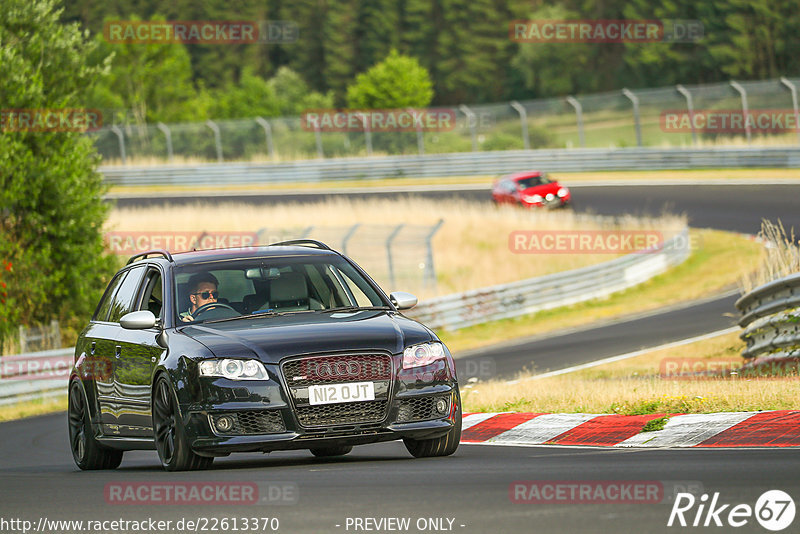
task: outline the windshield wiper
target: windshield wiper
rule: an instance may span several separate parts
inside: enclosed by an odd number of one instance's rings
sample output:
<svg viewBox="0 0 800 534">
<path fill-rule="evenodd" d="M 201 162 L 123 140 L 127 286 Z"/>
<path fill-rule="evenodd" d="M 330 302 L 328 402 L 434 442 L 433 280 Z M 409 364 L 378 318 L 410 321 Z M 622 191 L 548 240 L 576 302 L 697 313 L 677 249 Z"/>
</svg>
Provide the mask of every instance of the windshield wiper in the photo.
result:
<svg viewBox="0 0 800 534">
<path fill-rule="evenodd" d="M 261 317 L 265 317 L 280 316 L 290 312 L 280 312 L 270 311 L 268 312 L 257 312 L 238 316 L 219 319 L 213 320 L 204 321 L 204 323 L 215 323 L 241 319 L 247 319 Z"/>
<path fill-rule="evenodd" d="M 387 310 L 391 309 L 387 306 L 339 306 L 341 307 L 336 307 L 317 310 L 313 310 L 316 312 L 331 312 L 354 311 L 364 311 Z"/>
</svg>

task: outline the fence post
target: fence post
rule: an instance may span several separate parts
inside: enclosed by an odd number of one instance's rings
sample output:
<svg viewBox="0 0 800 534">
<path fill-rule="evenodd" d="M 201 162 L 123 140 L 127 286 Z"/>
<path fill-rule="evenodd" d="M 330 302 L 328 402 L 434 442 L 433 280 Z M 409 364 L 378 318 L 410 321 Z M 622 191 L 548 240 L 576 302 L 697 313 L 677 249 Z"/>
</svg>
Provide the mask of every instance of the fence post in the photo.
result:
<svg viewBox="0 0 800 534">
<path fill-rule="evenodd" d="M 221 137 L 219 128 L 217 124 L 211 120 L 207 120 L 205 125 L 212 130 L 214 134 L 217 156 L 218 161 L 221 162 L 223 161 L 223 157 L 221 141 Z"/>
<path fill-rule="evenodd" d="M 349 240 L 355 233 L 360 226 L 360 223 L 356 223 L 347 231 L 342 240 L 342 252 L 347 256 L 347 245 Z"/>
<path fill-rule="evenodd" d="M 472 146 L 472 151 L 475 152 L 477 151 L 477 139 L 476 130 L 477 120 L 476 116 L 467 106 L 462 104 L 459 108 L 466 117 L 468 126 L 470 130 Z"/>
<path fill-rule="evenodd" d="M 365 142 L 366 146 L 367 156 L 372 156 L 372 142 L 371 133 L 366 115 L 362 111 L 357 113 L 361 119 L 365 134 Z"/>
<path fill-rule="evenodd" d="M 748 118 L 749 118 L 749 111 L 748 106 L 747 95 L 746 91 L 742 85 L 735 81 L 731 80 L 730 85 L 740 94 L 742 103 L 743 117 L 745 128 L 747 143 L 750 144 L 751 140 L 751 130 Z"/>
<path fill-rule="evenodd" d="M 525 108 L 517 101 L 512 101 L 510 104 L 512 108 L 516 110 L 520 116 L 522 132 L 523 140 L 525 150 L 530 149 L 530 144 L 528 127 L 527 120 L 527 114 Z"/>
<path fill-rule="evenodd" d="M 781 77 L 780 80 L 782 84 L 788 88 L 791 93 L 792 98 L 793 108 L 795 119 L 795 129 L 797 133 L 798 139 L 798 144 L 800 144 L 800 113 L 798 110 L 798 105 L 797 88 L 791 81 L 784 77 Z"/>
<path fill-rule="evenodd" d="M 640 121 L 639 104 L 639 100 L 637 96 L 631 91 L 626 88 L 623 88 L 622 91 L 625 96 L 632 102 L 633 106 L 636 136 L 637 142 L 637 146 L 640 147 L 642 146 L 642 135 Z"/>
<path fill-rule="evenodd" d="M 444 220 L 440 219 L 431 229 L 426 238 L 426 257 L 425 270 L 423 280 L 423 287 L 427 289 L 429 284 L 432 284 L 435 292 L 436 284 L 436 275 L 434 265 L 434 261 L 432 249 L 432 240 L 435 235 L 443 224 Z"/>
<path fill-rule="evenodd" d="M 261 117 L 256 117 L 255 121 L 264 129 L 267 149 L 270 159 L 274 160 L 274 147 L 273 142 L 272 131 L 270 123 L 266 120 Z"/>
<path fill-rule="evenodd" d="M 574 109 L 576 113 L 578 130 L 579 138 L 579 145 L 581 148 L 585 148 L 585 141 L 584 126 L 582 112 L 582 105 L 577 99 L 572 96 L 567 96 L 566 100 Z"/>
<path fill-rule="evenodd" d="M 308 238 L 311 233 L 315 227 L 312 225 L 313 226 L 308 226 L 303 232 L 300 238 L 301 239 L 303 239 Z"/>
<path fill-rule="evenodd" d="M 393 241 L 405 225 L 400 223 L 391 233 L 387 239 L 386 243 L 386 247 L 388 263 L 389 278 L 392 288 L 390 291 L 394 291 L 396 288 L 396 282 L 394 270 L 393 265 L 393 259 L 391 246 Z"/>
<path fill-rule="evenodd" d="M 61 348 L 61 343 L 60 326 L 57 320 L 51 320 L 50 326 L 51 342 L 51 346 L 48 348 Z"/>
<path fill-rule="evenodd" d="M 321 137 L 321 129 L 317 120 L 314 125 L 315 143 L 316 143 L 317 157 L 324 160 L 324 154 L 322 142 Z"/>
<path fill-rule="evenodd" d="M 416 126 L 418 153 L 421 157 L 425 154 L 424 143 L 424 138 L 422 128 L 421 121 L 414 120 Z M 411 114 L 412 118 L 416 118 L 416 110 L 413 108 L 405 108 Z"/>
<path fill-rule="evenodd" d="M 697 134 L 694 121 L 694 116 L 693 101 L 691 93 L 682 85 L 678 84 L 675 89 L 685 97 L 687 103 L 687 107 L 689 115 L 691 132 L 692 136 L 692 143 L 696 146 L 698 141 L 697 138 Z"/>
<path fill-rule="evenodd" d="M 119 148 L 121 160 L 123 165 L 126 164 L 126 154 L 124 138 L 124 134 L 122 130 L 116 125 L 112 125 L 110 129 L 117 135 L 119 143 Z"/>
<path fill-rule="evenodd" d="M 167 150 L 168 160 L 170 163 L 173 162 L 173 147 L 171 137 L 171 132 L 169 128 L 162 122 L 157 122 L 157 128 L 164 133 L 166 141 L 166 146 Z"/>
<path fill-rule="evenodd" d="M 20 349 L 20 353 L 23 354 L 27 352 L 27 345 L 26 332 L 24 326 L 19 326 L 18 330 Z"/>
</svg>

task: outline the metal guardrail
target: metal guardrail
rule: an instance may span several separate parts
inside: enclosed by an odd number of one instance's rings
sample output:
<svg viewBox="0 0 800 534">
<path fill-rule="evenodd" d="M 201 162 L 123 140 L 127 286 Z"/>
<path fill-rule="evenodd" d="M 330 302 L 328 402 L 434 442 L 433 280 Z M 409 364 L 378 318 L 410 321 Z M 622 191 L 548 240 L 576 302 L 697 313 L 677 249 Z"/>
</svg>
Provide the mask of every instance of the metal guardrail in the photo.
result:
<svg viewBox="0 0 800 534">
<path fill-rule="evenodd" d="M 740 298 L 734 305 L 743 315 L 738 324 L 744 329 L 740 337 L 747 345 L 742 354 L 745 359 L 752 360 L 766 356 L 771 360 L 781 360 L 795 358 L 800 358 L 800 272 L 768 283 L 758 287 Z"/>
<path fill-rule="evenodd" d="M 212 163 L 191 165 L 134 167 L 116 166 L 104 166 L 99 169 L 108 184 L 129 186 L 144 185 L 221 185 L 311 182 L 402 177 L 411 178 L 454 176 L 472 176 L 504 174 L 527 169 L 542 169 L 552 172 L 618 170 L 664 170 L 706 168 L 747 168 L 770 167 L 785 168 L 800 167 L 800 148 L 776 147 L 755 148 L 660 149 L 654 148 L 521 150 L 442 154 L 419 156 L 397 156 L 295 161 L 284 163 Z"/>
<path fill-rule="evenodd" d="M 688 227 L 656 250 L 631 254 L 596 265 L 502 285 L 494 286 L 424 301 L 406 314 L 433 328 L 455 329 L 488 321 L 524 315 L 537 311 L 571 304 L 605 296 L 641 283 L 685 260 L 689 254 Z M 61 396 L 67 393 L 67 381 L 74 357 L 74 347 L 41 352 L 0 357 L 0 405 Z M 54 374 L 59 378 L 43 379 Z"/>
<path fill-rule="evenodd" d="M 539 311 L 604 297 L 643 282 L 684 261 L 689 255 L 688 227 L 655 251 L 633 253 L 600 264 L 554 274 L 432 299 L 421 303 L 406 314 L 432 328 L 457 329 L 489 321 L 521 316 Z"/>
<path fill-rule="evenodd" d="M 33 353 L 29 353 L 0 357 L 0 405 L 4 405 L 33 400 L 63 396 L 67 394 L 68 378 L 74 359 L 74 348 L 65 348 Z"/>
</svg>

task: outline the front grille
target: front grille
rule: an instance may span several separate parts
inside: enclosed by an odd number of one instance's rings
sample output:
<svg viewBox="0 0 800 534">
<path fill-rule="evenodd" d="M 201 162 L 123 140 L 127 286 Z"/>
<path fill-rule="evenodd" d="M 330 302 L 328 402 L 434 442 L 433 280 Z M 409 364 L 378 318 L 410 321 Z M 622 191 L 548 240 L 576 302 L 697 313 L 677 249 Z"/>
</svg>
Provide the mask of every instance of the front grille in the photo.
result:
<svg viewBox="0 0 800 534">
<path fill-rule="evenodd" d="M 283 371 L 289 387 L 300 387 L 314 384 L 359 381 L 378 381 L 391 379 L 391 359 L 388 355 L 374 354 L 355 354 L 351 355 L 323 356 L 291 360 L 283 363 Z"/>
<path fill-rule="evenodd" d="M 384 420 L 388 411 L 392 380 L 392 361 L 389 354 L 368 353 L 361 354 L 325 355 L 292 359 L 282 363 L 282 369 L 299 424 L 304 427 L 316 427 L 380 422 Z M 373 382 L 376 400 L 368 401 L 310 405 L 309 386 L 354 382 Z"/>
<path fill-rule="evenodd" d="M 296 408 L 297 416 L 301 425 L 306 426 L 337 425 L 351 423 L 372 422 L 381 421 L 385 414 L 388 401 L 384 400 L 318 405 L 312 405 Z"/>
<path fill-rule="evenodd" d="M 222 435 L 248 435 L 278 433 L 285 432 L 286 428 L 280 412 L 273 410 L 269 411 L 246 411 L 211 415 L 211 422 L 215 433 Z M 223 417 L 228 417 L 233 419 L 233 427 L 224 431 L 219 429 L 218 422 Z"/>
<path fill-rule="evenodd" d="M 401 402 L 398 412 L 398 422 L 404 422 L 423 421 L 441 418 L 448 414 L 442 414 L 437 412 L 435 406 L 437 400 L 443 398 L 449 402 L 449 397 L 433 396 L 427 396 L 407 399 Z"/>
</svg>

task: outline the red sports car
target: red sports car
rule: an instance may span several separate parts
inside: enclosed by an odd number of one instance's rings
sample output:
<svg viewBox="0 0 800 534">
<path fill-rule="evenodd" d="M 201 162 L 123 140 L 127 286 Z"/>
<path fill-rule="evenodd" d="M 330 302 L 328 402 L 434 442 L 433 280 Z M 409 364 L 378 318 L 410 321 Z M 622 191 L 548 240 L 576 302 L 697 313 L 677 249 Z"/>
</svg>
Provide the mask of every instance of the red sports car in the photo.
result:
<svg viewBox="0 0 800 534">
<path fill-rule="evenodd" d="M 560 185 L 557 181 L 550 181 L 544 172 L 536 171 L 530 171 L 509 175 L 499 179 L 493 184 L 492 195 L 494 202 L 501 204 L 508 203 L 521 205 L 525 207 L 542 207 L 555 208 L 568 206 L 571 202 L 571 194 L 568 188 Z"/>
</svg>

